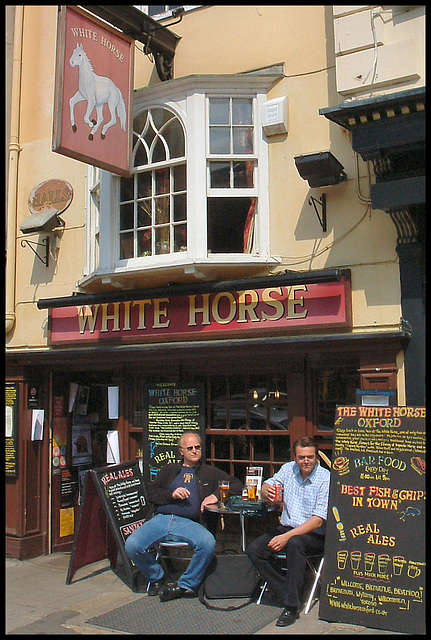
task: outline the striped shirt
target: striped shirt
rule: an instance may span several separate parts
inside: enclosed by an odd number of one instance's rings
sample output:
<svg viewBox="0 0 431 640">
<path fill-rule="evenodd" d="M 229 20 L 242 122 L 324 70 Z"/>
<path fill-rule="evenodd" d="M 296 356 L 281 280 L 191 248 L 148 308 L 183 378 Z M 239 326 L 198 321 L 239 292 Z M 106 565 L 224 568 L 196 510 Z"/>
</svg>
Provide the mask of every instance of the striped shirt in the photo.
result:
<svg viewBox="0 0 431 640">
<path fill-rule="evenodd" d="M 326 469 L 317 464 L 311 474 L 303 481 L 298 465 L 294 462 L 290 462 L 283 465 L 273 477 L 264 481 L 269 485 L 274 485 L 277 481 L 283 485 L 284 493 L 284 501 L 281 519 L 281 525 L 295 528 L 306 522 L 313 516 L 318 516 L 325 521 L 322 526 L 313 532 L 321 535 L 325 535 L 329 492 L 330 472 Z"/>
</svg>

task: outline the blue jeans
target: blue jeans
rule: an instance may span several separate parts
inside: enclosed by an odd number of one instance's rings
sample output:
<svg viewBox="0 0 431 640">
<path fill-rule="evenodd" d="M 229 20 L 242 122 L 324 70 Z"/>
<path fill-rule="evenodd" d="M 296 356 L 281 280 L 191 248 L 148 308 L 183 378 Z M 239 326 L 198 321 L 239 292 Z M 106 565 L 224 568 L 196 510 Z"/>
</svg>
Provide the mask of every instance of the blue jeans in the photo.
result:
<svg viewBox="0 0 431 640">
<path fill-rule="evenodd" d="M 148 551 L 151 547 L 160 542 L 167 541 L 186 542 L 191 545 L 194 550 L 193 557 L 186 570 L 178 580 L 178 585 L 186 590 L 197 591 L 204 577 L 207 568 L 214 554 L 216 543 L 214 536 L 202 525 L 184 517 L 173 515 L 157 514 L 147 521 L 127 538 L 125 545 L 126 554 L 143 574 L 149 582 L 156 582 L 161 580 L 164 574 L 163 568 L 155 559 L 154 555 Z"/>
</svg>

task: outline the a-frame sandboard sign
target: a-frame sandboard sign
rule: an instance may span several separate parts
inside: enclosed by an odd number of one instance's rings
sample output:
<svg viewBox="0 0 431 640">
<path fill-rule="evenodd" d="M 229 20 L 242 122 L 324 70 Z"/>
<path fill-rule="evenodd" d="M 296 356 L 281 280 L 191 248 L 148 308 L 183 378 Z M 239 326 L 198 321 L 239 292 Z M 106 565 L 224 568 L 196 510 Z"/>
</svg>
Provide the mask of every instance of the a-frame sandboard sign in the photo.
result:
<svg viewBox="0 0 431 640">
<path fill-rule="evenodd" d="M 115 568 L 119 552 L 122 559 L 130 588 L 136 592 L 138 572 L 136 568 L 126 555 L 124 547 L 127 537 L 143 524 L 150 509 L 146 497 L 144 485 L 138 462 L 134 461 L 89 470 L 86 474 L 83 486 L 83 491 L 77 526 L 65 584 L 70 584 L 75 573 L 78 569 L 106 558 L 110 560 L 111 568 Z"/>
</svg>

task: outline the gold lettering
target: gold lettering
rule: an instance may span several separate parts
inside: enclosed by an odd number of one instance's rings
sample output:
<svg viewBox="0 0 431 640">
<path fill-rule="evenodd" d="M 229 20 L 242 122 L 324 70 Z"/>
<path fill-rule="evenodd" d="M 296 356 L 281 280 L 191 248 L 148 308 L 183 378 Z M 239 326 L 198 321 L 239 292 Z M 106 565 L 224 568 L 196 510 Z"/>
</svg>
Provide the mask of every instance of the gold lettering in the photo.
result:
<svg viewBox="0 0 431 640">
<path fill-rule="evenodd" d="M 163 303 L 169 304 L 169 298 L 164 298 L 160 299 L 154 299 L 154 321 L 153 328 L 165 328 L 169 327 L 170 322 L 168 319 L 166 322 L 162 323 L 160 319 L 161 316 L 166 317 L 167 315 L 167 308 L 160 308 L 160 304 Z"/>
<path fill-rule="evenodd" d="M 151 304 L 151 300 L 138 300 L 140 301 L 135 301 L 133 302 L 133 306 L 139 305 L 139 321 L 138 328 L 139 330 L 146 329 L 145 320 L 145 306 Z"/>
<path fill-rule="evenodd" d="M 262 294 L 262 298 L 263 302 L 265 302 L 267 306 L 272 307 L 275 311 L 275 315 L 269 315 L 263 311 L 261 315 L 262 320 L 267 320 L 276 321 L 280 320 L 283 316 L 284 312 L 284 308 L 283 303 L 279 300 L 273 299 L 271 296 L 272 293 L 277 293 L 282 295 L 282 290 L 279 286 L 275 288 L 269 288 L 264 290 Z"/>
<path fill-rule="evenodd" d="M 96 304 L 94 307 L 94 311 L 87 305 L 82 306 L 78 308 L 78 312 L 79 330 L 81 334 L 84 333 L 88 318 L 88 324 L 90 333 L 94 333 L 98 312 L 100 304 Z"/>
<path fill-rule="evenodd" d="M 199 308 L 196 305 L 196 295 L 189 295 L 189 317 L 188 326 L 197 326 L 196 315 L 201 312 L 202 316 L 202 325 L 210 325 L 209 308 L 209 302 L 210 294 L 202 294 L 203 306 Z"/>
<path fill-rule="evenodd" d="M 244 291 L 238 292 L 238 322 L 247 322 L 246 314 L 248 314 L 251 322 L 258 322 L 260 321 L 256 314 L 255 309 L 258 304 L 259 300 L 258 293 L 254 290 L 246 290 Z M 251 299 L 247 305 L 246 301 L 246 295 Z"/>
<path fill-rule="evenodd" d="M 102 303 L 102 323 L 101 332 L 108 332 L 108 328 L 107 324 L 109 320 L 114 320 L 114 325 L 112 331 L 120 331 L 119 321 L 120 317 L 119 310 L 120 303 L 118 302 L 113 303 L 114 311 L 113 315 L 108 315 L 108 303 Z"/>
<path fill-rule="evenodd" d="M 219 324 L 227 324 L 232 321 L 235 315 L 236 311 L 236 300 L 232 293 L 227 292 L 225 293 L 220 293 L 216 295 L 213 301 L 212 308 L 212 314 L 215 321 Z M 230 310 L 228 315 L 226 318 L 222 318 L 219 313 L 219 301 L 223 298 L 221 297 L 225 297 L 228 299 L 230 306 Z"/>
<path fill-rule="evenodd" d="M 287 318 L 305 318 L 308 312 L 306 309 L 300 313 L 295 312 L 295 306 L 299 305 L 304 307 L 304 297 L 302 296 L 298 299 L 295 298 L 296 291 L 307 291 L 306 285 L 298 285 L 290 287 L 288 299 L 288 309 Z"/>
</svg>

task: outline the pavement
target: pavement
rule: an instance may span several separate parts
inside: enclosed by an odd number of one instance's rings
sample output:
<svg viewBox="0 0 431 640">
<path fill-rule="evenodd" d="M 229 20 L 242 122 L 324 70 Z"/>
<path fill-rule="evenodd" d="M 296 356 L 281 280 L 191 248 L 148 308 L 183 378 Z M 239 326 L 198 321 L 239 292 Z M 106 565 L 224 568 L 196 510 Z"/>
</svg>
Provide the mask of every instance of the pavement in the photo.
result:
<svg viewBox="0 0 431 640">
<path fill-rule="evenodd" d="M 16 635 L 45 635 L 70 634 L 93 635 L 131 635 L 93 626 L 86 621 L 116 609 L 121 606 L 143 597 L 145 590 L 145 583 L 140 584 L 137 592 L 132 591 L 122 575 L 121 566 L 112 571 L 108 560 L 102 560 L 82 568 L 76 572 L 70 585 L 66 585 L 66 577 L 71 553 L 57 553 L 23 561 L 9 558 L 5 560 L 6 594 L 6 616 L 5 633 Z M 401 635 L 386 631 L 371 629 L 360 626 L 337 623 L 331 623 L 318 619 L 318 603 L 316 603 L 307 615 L 302 614 L 293 626 L 286 628 L 277 628 L 274 621 L 257 632 L 256 635 L 321 634 L 336 634 L 340 635 L 355 634 L 373 635 L 380 634 Z M 165 634 L 172 633 L 173 620 Z"/>
</svg>

